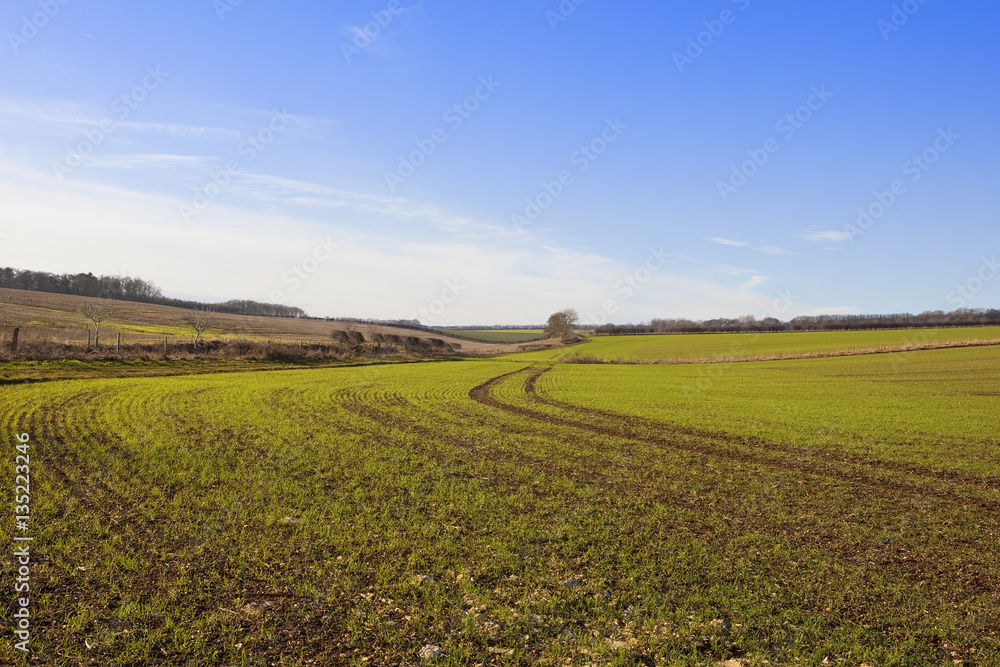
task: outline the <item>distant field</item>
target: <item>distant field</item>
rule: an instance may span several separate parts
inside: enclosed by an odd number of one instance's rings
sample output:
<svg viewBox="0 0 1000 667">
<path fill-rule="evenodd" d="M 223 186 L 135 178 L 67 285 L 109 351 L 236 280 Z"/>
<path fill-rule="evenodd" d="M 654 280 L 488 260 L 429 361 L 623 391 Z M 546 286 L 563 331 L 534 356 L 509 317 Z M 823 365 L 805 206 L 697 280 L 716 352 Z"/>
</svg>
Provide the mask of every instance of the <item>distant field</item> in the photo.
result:
<svg viewBox="0 0 1000 667">
<path fill-rule="evenodd" d="M 767 439 L 805 447 L 866 454 L 943 469 L 983 470 L 992 474 L 1000 470 L 1000 431 L 996 428 L 1000 405 L 1000 345 L 891 354 L 745 363 L 669 366 L 560 364 L 537 380 L 537 390 L 550 398 L 576 405 L 648 418 L 652 420 Z"/>
<path fill-rule="evenodd" d="M 540 361 L 555 360 L 566 356 L 585 355 L 608 361 L 676 362 L 741 360 L 774 357 L 792 357 L 820 353 L 874 351 L 884 349 L 946 345 L 964 341 L 1000 341 L 1000 327 L 972 328 L 830 332 L 794 332 L 747 334 L 636 335 L 630 336 L 597 336 L 582 344 L 560 349 L 538 351 L 525 358 Z"/>
<path fill-rule="evenodd" d="M 52 340 L 85 345 L 88 339 L 87 331 L 94 326 L 77 310 L 88 299 L 76 296 L 22 290 L 0 289 L 0 301 L 11 303 L 0 314 L 0 341 L 10 336 L 3 328 L 22 327 L 21 340 L 27 342 Z M 352 328 L 365 334 L 369 340 L 374 333 L 419 337 L 425 339 L 430 336 L 427 332 L 396 327 L 319 320 L 236 315 L 218 313 L 215 324 L 202 335 L 204 340 L 238 338 L 252 340 L 296 343 L 300 342 L 315 343 L 329 341 L 333 330 Z M 167 337 L 171 342 L 192 341 L 195 332 L 183 320 L 191 311 L 174 307 L 123 301 L 111 301 L 116 312 L 102 327 L 102 339 L 109 343 L 121 331 L 125 343 L 150 343 Z M 434 336 L 460 346 L 464 352 L 493 352 L 502 350 L 498 345 L 453 339 L 443 332 Z"/>
<path fill-rule="evenodd" d="M 485 342 L 496 343 L 519 343 L 540 340 L 545 337 L 543 330 L 480 330 L 442 329 L 441 332 L 450 333 Z"/>
<path fill-rule="evenodd" d="M 425 644 L 443 648 L 436 665 L 714 665 L 737 658 L 747 665 L 885 665 L 1000 664 L 1000 437 L 1000 347 L 977 347 L 878 355 L 711 365 L 601 365 L 538 363 L 536 352 L 494 359 L 161 377 L 46 381 L 1 386 L 0 430 L 12 461 L 14 432 L 31 434 L 33 610 L 36 656 L 61 664 L 415 665 Z M 14 581 L 14 559 L 0 559 L 0 582 Z M 0 664 L 16 661 L 10 640 L 0 644 Z M 13 507 L 10 484 L 0 486 L 0 506 Z M 90 364 L 81 373 L 116 372 L 108 365 Z M 10 543 L 10 520 L 0 522 L 0 538 Z M 9 606 L 0 609 L 4 626 L 11 625 Z M 152 365 L 139 372 L 166 372 L 166 365 Z"/>
</svg>

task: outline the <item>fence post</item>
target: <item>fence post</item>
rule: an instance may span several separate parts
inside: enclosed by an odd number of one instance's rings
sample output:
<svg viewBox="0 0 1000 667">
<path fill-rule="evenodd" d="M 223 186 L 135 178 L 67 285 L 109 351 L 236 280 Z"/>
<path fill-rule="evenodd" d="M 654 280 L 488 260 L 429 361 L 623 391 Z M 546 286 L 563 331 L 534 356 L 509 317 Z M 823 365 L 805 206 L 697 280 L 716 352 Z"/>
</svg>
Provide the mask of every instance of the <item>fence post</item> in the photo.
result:
<svg viewBox="0 0 1000 667">
<path fill-rule="evenodd" d="M 165 335 L 163 343 L 163 350 L 164 356 L 166 359 L 167 355 L 167 338 Z"/>
<path fill-rule="evenodd" d="M 89 351 L 91 348 L 91 330 L 87 330 L 88 335 L 87 350 Z"/>
<path fill-rule="evenodd" d="M 18 342 L 19 332 L 19 328 L 15 327 L 13 330 L 11 345 L 11 351 L 16 352 Z"/>
<path fill-rule="evenodd" d="M 117 340 L 116 353 L 119 354 L 121 353 L 121 332 L 117 332 Z"/>
</svg>

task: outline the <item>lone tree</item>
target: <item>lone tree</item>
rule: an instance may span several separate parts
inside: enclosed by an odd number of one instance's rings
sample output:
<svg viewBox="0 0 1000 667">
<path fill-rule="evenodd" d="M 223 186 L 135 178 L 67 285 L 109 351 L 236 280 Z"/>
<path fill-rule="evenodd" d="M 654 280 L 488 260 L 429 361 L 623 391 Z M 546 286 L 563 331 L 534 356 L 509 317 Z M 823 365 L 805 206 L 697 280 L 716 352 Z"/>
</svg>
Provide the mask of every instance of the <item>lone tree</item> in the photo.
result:
<svg viewBox="0 0 1000 667">
<path fill-rule="evenodd" d="M 112 304 L 106 302 L 94 301 L 90 300 L 84 302 L 78 311 L 95 325 L 95 347 L 99 347 L 99 336 L 102 323 L 106 320 L 114 316 L 116 312 Z"/>
<path fill-rule="evenodd" d="M 575 333 L 574 329 L 579 325 L 579 316 L 576 309 L 568 308 L 551 315 L 548 319 L 545 331 L 546 336 L 551 338 L 573 336 Z"/>
<path fill-rule="evenodd" d="M 196 334 L 194 345 L 197 346 L 200 337 L 205 330 L 214 325 L 216 319 L 216 315 L 212 310 L 200 309 L 191 311 L 184 315 L 183 320 L 186 324 L 195 330 Z"/>
</svg>

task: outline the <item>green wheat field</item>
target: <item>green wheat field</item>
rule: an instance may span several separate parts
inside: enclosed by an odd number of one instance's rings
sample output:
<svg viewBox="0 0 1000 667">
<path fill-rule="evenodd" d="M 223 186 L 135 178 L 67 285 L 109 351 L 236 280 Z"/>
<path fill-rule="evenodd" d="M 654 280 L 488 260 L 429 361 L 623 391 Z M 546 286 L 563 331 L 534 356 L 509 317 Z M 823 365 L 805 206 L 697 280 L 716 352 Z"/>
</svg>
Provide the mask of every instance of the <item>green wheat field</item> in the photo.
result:
<svg viewBox="0 0 1000 667">
<path fill-rule="evenodd" d="M 191 365 L 180 368 L 91 363 L 80 380 L 65 363 L 6 365 L 0 392 L 0 411 L 8 482 L 1 486 L 3 543 L 12 543 L 15 433 L 31 436 L 32 658 L 27 662 L 13 647 L 13 599 L 4 597 L 2 664 L 107 665 L 996 665 L 1000 658 L 1000 346 L 982 344 L 1000 336 L 994 328 L 945 331 L 602 337 L 564 348 L 489 358 L 316 368 Z M 14 581 L 16 563 L 3 558 L 0 581 Z M 420 657 L 427 646 L 440 647 L 438 658 Z"/>
</svg>

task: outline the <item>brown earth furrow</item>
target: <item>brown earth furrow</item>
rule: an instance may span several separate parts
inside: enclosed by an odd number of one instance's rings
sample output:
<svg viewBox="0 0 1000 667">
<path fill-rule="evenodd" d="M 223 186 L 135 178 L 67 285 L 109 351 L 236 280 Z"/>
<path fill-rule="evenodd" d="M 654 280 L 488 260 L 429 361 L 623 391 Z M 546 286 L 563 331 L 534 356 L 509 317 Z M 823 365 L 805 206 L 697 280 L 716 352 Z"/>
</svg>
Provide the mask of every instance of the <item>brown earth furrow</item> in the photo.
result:
<svg viewBox="0 0 1000 667">
<path fill-rule="evenodd" d="M 754 440 L 750 441 L 726 433 L 719 437 L 695 431 L 675 430 L 669 425 L 649 420 L 641 421 L 625 416 L 578 406 L 568 406 L 568 410 L 599 419 L 599 423 L 557 416 L 500 401 L 492 393 L 493 388 L 511 376 L 534 370 L 525 383 L 526 393 L 543 402 L 548 402 L 537 395 L 534 382 L 551 368 L 537 369 L 526 368 L 494 378 L 470 390 L 469 395 L 474 401 L 509 413 L 555 425 L 587 431 L 597 434 L 637 441 L 695 454 L 710 456 L 739 463 L 777 469 L 819 477 L 830 478 L 856 486 L 862 486 L 871 492 L 882 494 L 888 489 L 909 497 L 931 497 L 965 505 L 972 505 L 994 513 L 1000 510 L 1000 502 L 956 493 L 929 489 L 891 479 L 874 477 L 864 471 L 839 469 L 832 466 L 845 464 L 842 459 L 813 460 L 800 458 L 796 461 L 742 451 L 724 445 L 743 445 L 774 452 L 779 455 L 796 455 L 802 458 L 802 451 L 785 445 Z M 653 435 L 639 431 L 639 425 L 667 433 Z M 552 407 L 564 408 L 561 402 L 551 402 Z M 886 472 L 901 472 L 889 467 Z M 692 439 L 700 435 L 700 441 Z"/>
<path fill-rule="evenodd" d="M 817 503 L 807 512 L 814 518 L 822 516 L 807 527 L 799 520 L 747 514 L 739 484 L 727 486 L 717 498 L 693 495 L 682 488 L 670 488 L 639 469 L 624 477 L 613 478 L 581 469 L 576 463 L 536 458 L 515 452 L 479 446 L 471 440 L 422 425 L 420 406 L 410 404 L 404 407 L 390 397 L 380 401 L 347 392 L 338 393 L 338 406 L 388 431 L 422 436 L 415 442 L 431 439 L 507 464 L 527 466 L 553 476 L 587 485 L 600 486 L 608 495 L 616 497 L 645 498 L 647 502 L 692 513 L 686 529 L 704 539 L 726 545 L 734 536 L 757 533 L 788 544 L 790 548 L 837 554 L 840 561 L 861 569 L 886 566 L 909 585 L 924 586 L 930 581 L 949 582 L 956 600 L 994 590 L 997 582 L 985 571 L 977 581 L 967 581 L 953 574 L 937 550 L 922 554 L 884 549 L 880 537 L 853 535 L 843 517 L 850 513 L 842 505 L 828 506 L 822 501 L 833 488 L 849 486 L 855 502 L 864 504 L 866 496 L 894 506 L 884 518 L 887 526 L 902 519 L 913 509 L 910 502 L 898 502 L 887 493 L 888 484 L 844 473 L 832 476 L 828 470 L 799 465 L 791 466 L 767 457 L 742 456 L 729 450 L 730 460 L 756 467 L 771 467 L 787 472 L 800 472 L 834 479 L 834 485 L 785 485 L 781 492 L 784 502 Z M 595 436 L 622 437 L 618 433 L 591 429 L 570 420 L 553 420 L 523 408 L 508 405 L 484 393 L 500 382 L 529 369 L 524 369 L 498 377 L 474 389 L 479 403 L 549 424 L 560 430 L 567 425 Z M 989 550 L 987 543 L 955 543 L 947 551 L 952 557 L 964 552 L 967 563 L 978 563 Z M 442 464 L 448 458 L 444 452 L 415 444 L 412 439 L 393 437 L 393 444 L 422 452 Z M 898 488 L 915 497 L 928 497 L 920 488 L 900 484 Z M 502 475 L 481 480 L 489 486 L 507 484 L 510 480 Z M 636 437 L 637 441 L 663 446 L 665 440 Z M 674 448 L 687 453 L 706 454 L 704 449 Z M 509 433 L 521 432 L 515 424 L 502 427 Z M 946 513 L 955 511 L 954 505 L 940 508 Z M 719 450 L 713 447 L 707 455 L 716 456 Z M 596 447 L 607 446 L 594 440 Z M 754 476 L 751 471 L 737 474 Z"/>
<path fill-rule="evenodd" d="M 985 476 L 974 477 L 957 470 L 935 470 L 927 467 L 895 461 L 852 456 L 846 453 L 832 454 L 816 448 L 809 449 L 778 443 L 760 438 L 676 424 L 669 424 L 650 419 L 582 406 L 544 396 L 537 391 L 536 382 L 543 374 L 553 369 L 547 367 L 531 375 L 525 382 L 525 391 L 531 399 L 547 405 L 587 416 L 593 416 L 604 422 L 621 424 L 623 433 L 627 431 L 627 426 L 633 426 L 637 428 L 662 430 L 666 427 L 672 433 L 768 450 L 798 456 L 806 455 L 810 458 L 825 460 L 835 464 L 846 464 L 859 467 L 876 468 L 895 473 L 899 472 L 936 479 L 951 484 L 955 483 L 966 484 L 987 490 L 1000 491 L 1000 478 Z"/>
</svg>

